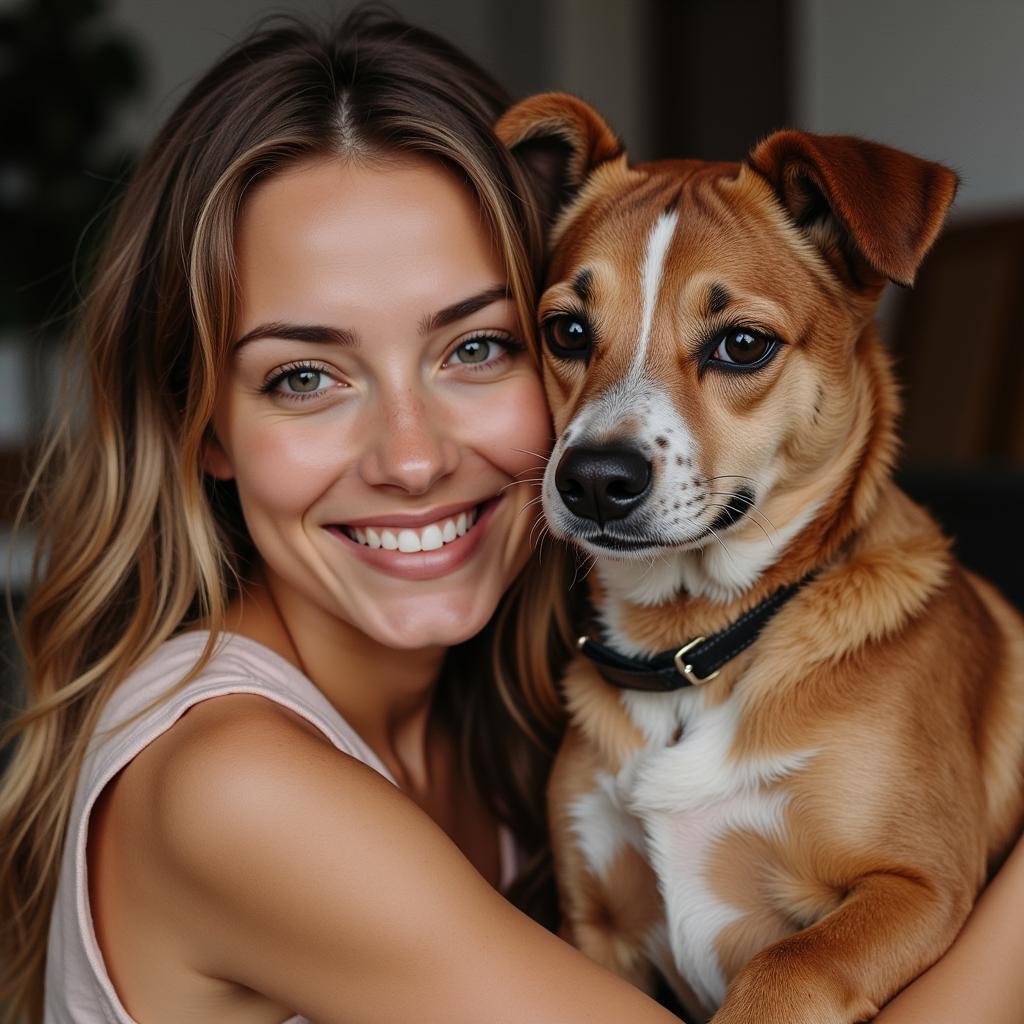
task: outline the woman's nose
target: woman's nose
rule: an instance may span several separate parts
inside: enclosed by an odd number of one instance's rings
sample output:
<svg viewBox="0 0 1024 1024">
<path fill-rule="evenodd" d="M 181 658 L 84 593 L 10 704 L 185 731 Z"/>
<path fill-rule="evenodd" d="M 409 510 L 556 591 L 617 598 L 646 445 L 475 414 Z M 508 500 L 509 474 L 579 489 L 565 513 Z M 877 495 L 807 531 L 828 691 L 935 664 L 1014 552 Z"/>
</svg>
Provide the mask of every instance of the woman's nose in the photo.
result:
<svg viewBox="0 0 1024 1024">
<path fill-rule="evenodd" d="M 454 471 L 459 463 L 460 448 L 445 425 L 441 410 L 434 407 L 413 389 L 394 394 L 382 403 L 381 415 L 370 428 L 372 432 L 363 456 L 361 469 L 364 480 L 373 486 L 390 485 L 412 494 L 425 494 L 440 480 Z"/>
</svg>

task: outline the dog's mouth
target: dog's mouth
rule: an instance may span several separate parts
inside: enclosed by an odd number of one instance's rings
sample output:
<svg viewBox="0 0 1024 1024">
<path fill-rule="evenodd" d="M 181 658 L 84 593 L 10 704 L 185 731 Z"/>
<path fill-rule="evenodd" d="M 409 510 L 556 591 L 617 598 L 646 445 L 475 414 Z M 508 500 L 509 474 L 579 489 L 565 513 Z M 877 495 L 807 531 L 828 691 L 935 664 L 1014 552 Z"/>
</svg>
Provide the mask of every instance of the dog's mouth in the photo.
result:
<svg viewBox="0 0 1024 1024">
<path fill-rule="evenodd" d="M 663 535 L 647 535 L 635 533 L 625 536 L 609 532 L 604 524 L 593 534 L 579 528 L 583 523 L 575 524 L 567 530 L 569 537 L 577 543 L 610 552 L 630 553 L 679 551 L 690 550 L 716 538 L 720 532 L 726 530 L 743 520 L 754 507 L 755 495 L 750 488 L 740 487 L 710 503 L 708 509 L 719 509 L 711 523 L 697 526 L 696 532 L 680 537 L 667 537 Z"/>
<path fill-rule="evenodd" d="M 616 551 L 638 551 L 647 549 L 666 547 L 664 540 L 655 538 L 648 539 L 644 538 L 622 538 L 603 533 L 588 537 L 579 537 L 579 541 L 609 550 Z"/>
</svg>

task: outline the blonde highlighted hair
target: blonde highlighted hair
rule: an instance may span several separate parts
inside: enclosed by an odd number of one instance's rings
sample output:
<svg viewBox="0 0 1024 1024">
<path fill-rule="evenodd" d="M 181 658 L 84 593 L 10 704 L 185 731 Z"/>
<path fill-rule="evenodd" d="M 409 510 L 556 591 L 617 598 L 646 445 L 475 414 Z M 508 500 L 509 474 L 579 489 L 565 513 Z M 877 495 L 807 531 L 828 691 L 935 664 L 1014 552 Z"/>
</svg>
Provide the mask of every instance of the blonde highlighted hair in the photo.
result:
<svg viewBox="0 0 1024 1024">
<path fill-rule="evenodd" d="M 211 630 L 208 656 L 239 578 L 253 555 L 231 485 L 207 481 L 201 470 L 202 445 L 212 413 L 217 375 L 232 337 L 235 294 L 233 240 L 236 218 L 250 184 L 300 159 L 330 154 L 360 158 L 414 154 L 441 161 L 466 180 L 502 253 L 524 330 L 532 341 L 535 291 L 543 257 L 542 227 L 526 172 L 495 139 L 491 127 L 509 101 L 488 75 L 441 39 L 393 19 L 361 9 L 325 33 L 290 19 L 267 24 L 231 50 L 186 96 L 147 151 L 117 210 L 71 340 L 86 407 L 69 409 L 44 446 L 25 504 L 40 536 L 34 583 L 20 626 L 28 679 L 26 707 L 0 739 L 15 745 L 0 787 L 0 1000 L 6 1022 L 41 1020 L 47 933 L 70 808 L 85 751 L 108 695 L 135 667 L 186 624 L 202 620 Z M 532 868 L 516 889 L 519 903 L 551 922 L 542 790 L 562 719 L 554 679 L 566 655 L 569 620 L 565 602 L 567 555 L 556 546 L 526 567 L 483 634 L 450 652 L 441 686 L 442 706 L 452 717 L 482 794 L 532 855 Z"/>
</svg>

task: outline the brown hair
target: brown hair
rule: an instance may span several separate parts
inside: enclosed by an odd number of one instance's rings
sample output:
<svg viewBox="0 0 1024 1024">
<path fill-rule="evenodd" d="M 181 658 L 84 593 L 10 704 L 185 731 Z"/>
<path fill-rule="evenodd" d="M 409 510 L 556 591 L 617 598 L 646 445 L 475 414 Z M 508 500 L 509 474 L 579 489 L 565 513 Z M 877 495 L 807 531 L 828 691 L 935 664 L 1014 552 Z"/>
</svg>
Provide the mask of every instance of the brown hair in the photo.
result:
<svg viewBox="0 0 1024 1024">
<path fill-rule="evenodd" d="M 28 706 L 5 733 L 18 741 L 0 787 L 0 1001 L 7 1001 L 6 1020 L 41 1019 L 47 933 L 71 802 L 87 745 L 108 695 L 133 669 L 186 623 L 201 620 L 211 628 L 206 660 L 250 551 L 233 489 L 204 479 L 199 459 L 213 409 L 216 374 L 232 337 L 235 296 L 233 230 L 246 190 L 254 181 L 305 157 L 420 154 L 443 162 L 466 180 L 501 251 L 524 330 L 533 344 L 534 292 L 542 261 L 542 228 L 526 173 L 496 139 L 491 128 L 508 100 L 488 75 L 442 39 L 389 17 L 359 9 L 332 31 L 319 32 L 290 18 L 265 24 L 224 56 L 188 93 L 144 155 L 114 218 L 73 332 L 72 347 L 86 406 L 69 410 L 49 437 L 29 492 L 40 538 L 34 585 L 21 628 L 27 670 Z M 470 777 L 481 780 L 482 794 L 530 854 L 529 870 L 512 895 L 536 916 L 552 919 L 542 790 L 562 718 L 553 678 L 567 651 L 566 554 L 555 546 L 523 571 L 483 634 L 450 652 L 441 686 L 443 705 L 455 720 Z"/>
</svg>

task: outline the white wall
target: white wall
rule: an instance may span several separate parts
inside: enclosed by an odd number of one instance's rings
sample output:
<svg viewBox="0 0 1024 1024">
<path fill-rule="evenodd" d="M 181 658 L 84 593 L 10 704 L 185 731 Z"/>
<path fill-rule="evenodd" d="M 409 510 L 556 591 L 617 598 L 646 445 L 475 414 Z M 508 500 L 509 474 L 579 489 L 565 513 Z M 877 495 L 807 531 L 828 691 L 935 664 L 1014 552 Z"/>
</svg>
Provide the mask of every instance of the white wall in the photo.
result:
<svg viewBox="0 0 1024 1024">
<path fill-rule="evenodd" d="M 798 125 L 817 132 L 861 135 L 946 163 L 960 173 L 962 181 L 954 216 L 973 217 L 1008 208 L 1024 209 L 1024 1 L 1010 0 L 795 0 L 794 90 Z"/>
</svg>

